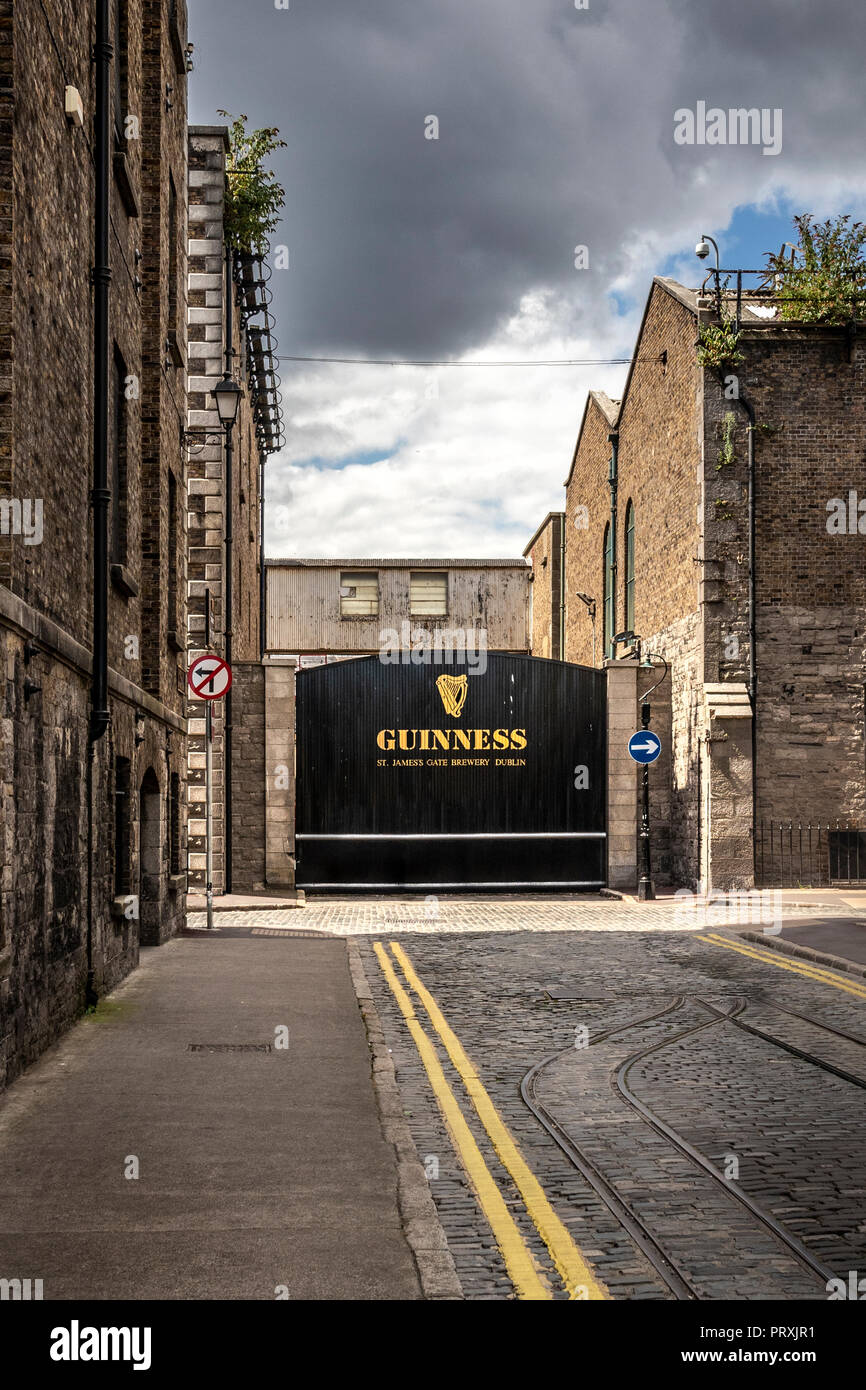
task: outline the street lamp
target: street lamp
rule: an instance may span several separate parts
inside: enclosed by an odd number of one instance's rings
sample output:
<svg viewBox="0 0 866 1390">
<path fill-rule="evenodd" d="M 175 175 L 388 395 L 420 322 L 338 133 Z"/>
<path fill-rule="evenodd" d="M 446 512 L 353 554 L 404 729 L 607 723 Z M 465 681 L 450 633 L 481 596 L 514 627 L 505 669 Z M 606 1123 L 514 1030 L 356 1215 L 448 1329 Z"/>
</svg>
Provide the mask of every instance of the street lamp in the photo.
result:
<svg viewBox="0 0 866 1390">
<path fill-rule="evenodd" d="M 233 547 L 234 488 L 233 477 L 233 430 L 238 414 L 242 390 L 231 374 L 233 332 L 231 314 L 234 291 L 230 278 L 230 254 L 227 246 L 227 286 L 226 359 L 223 378 L 211 392 L 225 436 L 224 582 L 223 601 L 223 630 L 225 659 L 230 669 L 233 655 L 233 578 L 234 574 Z M 232 699 L 230 690 L 226 694 L 223 733 L 224 742 L 225 780 L 223 809 L 224 821 L 224 892 L 231 893 L 232 803 L 231 799 Z M 209 742 L 212 737 L 212 725 L 208 721 L 207 734 Z M 206 714 L 210 722 L 210 701 Z"/>
<path fill-rule="evenodd" d="M 216 386 L 211 393 L 215 401 L 221 424 L 228 430 L 232 428 L 237 418 L 242 391 L 231 375 L 227 372 L 223 378 Z"/>
</svg>

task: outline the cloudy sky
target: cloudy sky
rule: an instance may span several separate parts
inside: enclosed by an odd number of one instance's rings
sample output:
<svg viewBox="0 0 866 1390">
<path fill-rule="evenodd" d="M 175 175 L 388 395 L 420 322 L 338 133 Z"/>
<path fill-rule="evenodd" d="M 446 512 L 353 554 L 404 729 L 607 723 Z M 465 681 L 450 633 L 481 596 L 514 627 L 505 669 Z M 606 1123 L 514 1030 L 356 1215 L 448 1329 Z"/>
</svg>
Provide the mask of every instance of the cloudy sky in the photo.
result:
<svg viewBox="0 0 866 1390">
<path fill-rule="evenodd" d="M 572 0 L 288 0 L 189 0 L 190 37 L 195 44 L 190 120 L 204 125 L 219 122 L 218 108 L 247 113 L 252 125 L 278 126 L 287 146 L 273 160 L 288 193 L 284 219 L 272 242 L 289 248 L 289 268 L 273 274 L 280 354 L 295 357 L 446 361 L 445 367 L 281 362 L 287 444 L 267 465 L 267 553 L 272 556 L 518 555 L 547 511 L 563 506 L 563 486 L 588 388 L 619 394 L 626 368 L 615 366 L 497 366 L 488 364 L 628 358 L 653 273 L 700 283 L 693 247 L 702 231 L 719 239 L 723 266 L 756 267 L 790 237 L 792 212 L 866 214 L 862 0 L 589 0 L 580 10 Z M 782 152 L 765 155 L 761 146 L 677 144 L 674 112 L 706 106 L 782 109 Z M 575 247 L 587 247 L 589 268 L 575 269 Z M 436 116 L 439 139 L 424 138 Z"/>
</svg>

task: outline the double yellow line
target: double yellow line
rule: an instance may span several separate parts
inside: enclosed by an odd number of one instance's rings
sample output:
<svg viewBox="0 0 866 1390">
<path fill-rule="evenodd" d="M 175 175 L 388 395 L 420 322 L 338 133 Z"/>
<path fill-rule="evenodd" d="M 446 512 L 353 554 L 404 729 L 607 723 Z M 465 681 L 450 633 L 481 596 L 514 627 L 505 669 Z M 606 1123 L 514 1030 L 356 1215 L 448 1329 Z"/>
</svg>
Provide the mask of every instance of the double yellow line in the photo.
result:
<svg viewBox="0 0 866 1390">
<path fill-rule="evenodd" d="M 801 959 L 794 959 L 782 956 L 780 952 L 757 947 L 751 943 L 740 941 L 735 942 L 717 933 L 708 933 L 703 939 L 714 945 L 726 948 L 755 961 L 771 965 L 815 982 L 829 985 L 861 999 L 866 999 L 866 981 L 860 983 L 853 980 L 843 980 L 834 972 Z"/>
<path fill-rule="evenodd" d="M 404 949 L 393 941 L 389 947 L 411 992 L 420 1000 L 458 1075 L 503 1167 L 513 1179 L 529 1216 L 546 1245 L 562 1283 L 571 1299 L 603 1299 L 609 1296 L 550 1204 L 540 1183 L 523 1158 L 515 1142 L 483 1086 L 477 1072 L 434 999 L 418 977 Z M 401 983 L 381 942 L 373 945 L 381 968 L 417 1048 L 456 1151 L 476 1193 L 480 1205 L 489 1224 L 519 1298 L 535 1300 L 552 1299 L 552 1291 L 526 1243 L 497 1186 L 447 1080 L 433 1044 L 417 1016 L 411 998 Z"/>
</svg>

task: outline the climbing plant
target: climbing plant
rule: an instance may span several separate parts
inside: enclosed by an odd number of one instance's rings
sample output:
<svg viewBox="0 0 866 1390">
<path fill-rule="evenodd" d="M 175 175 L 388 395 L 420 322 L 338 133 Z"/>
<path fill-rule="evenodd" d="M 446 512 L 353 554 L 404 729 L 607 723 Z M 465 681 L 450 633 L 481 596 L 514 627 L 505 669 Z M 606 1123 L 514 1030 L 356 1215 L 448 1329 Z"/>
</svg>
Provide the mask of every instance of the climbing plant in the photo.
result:
<svg viewBox="0 0 866 1390">
<path fill-rule="evenodd" d="M 736 422 L 735 414 L 729 411 L 724 415 L 721 427 L 722 445 L 718 455 L 717 469 L 731 465 L 735 462 L 736 456 L 734 437 Z"/>
<path fill-rule="evenodd" d="M 738 350 L 739 334 L 734 320 L 723 315 L 720 322 L 700 325 L 697 353 L 698 360 L 703 366 L 719 371 L 727 367 L 735 366 L 743 361 L 743 354 Z"/>
<path fill-rule="evenodd" d="M 248 132 L 246 114 L 234 117 L 222 109 L 219 113 L 229 121 L 230 147 L 227 164 L 227 184 L 225 214 L 226 235 L 234 249 L 242 254 L 265 254 L 269 235 L 279 224 L 279 214 L 285 203 L 285 190 L 266 161 L 275 150 L 286 146 L 277 128 L 260 128 Z"/>
</svg>

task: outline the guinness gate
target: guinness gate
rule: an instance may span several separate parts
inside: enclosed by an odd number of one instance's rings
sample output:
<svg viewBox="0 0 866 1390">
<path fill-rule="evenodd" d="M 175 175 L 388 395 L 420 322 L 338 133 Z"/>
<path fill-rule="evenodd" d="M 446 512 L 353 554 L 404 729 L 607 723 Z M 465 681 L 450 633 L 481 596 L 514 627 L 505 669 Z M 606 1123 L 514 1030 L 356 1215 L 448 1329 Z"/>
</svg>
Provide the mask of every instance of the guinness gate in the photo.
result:
<svg viewBox="0 0 866 1390">
<path fill-rule="evenodd" d="M 451 665 L 384 664 L 375 655 L 297 672 L 297 762 L 296 849 L 298 886 L 313 889 L 592 889 L 606 883 L 606 684 L 604 672 L 547 659 L 490 654 L 484 675 Z"/>
</svg>

